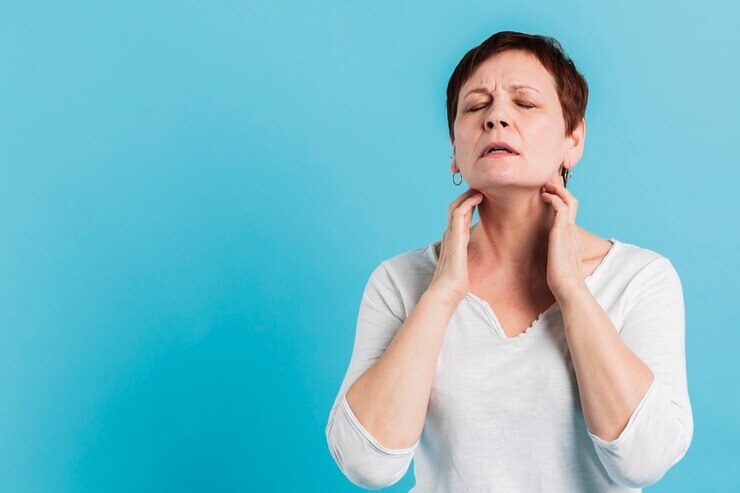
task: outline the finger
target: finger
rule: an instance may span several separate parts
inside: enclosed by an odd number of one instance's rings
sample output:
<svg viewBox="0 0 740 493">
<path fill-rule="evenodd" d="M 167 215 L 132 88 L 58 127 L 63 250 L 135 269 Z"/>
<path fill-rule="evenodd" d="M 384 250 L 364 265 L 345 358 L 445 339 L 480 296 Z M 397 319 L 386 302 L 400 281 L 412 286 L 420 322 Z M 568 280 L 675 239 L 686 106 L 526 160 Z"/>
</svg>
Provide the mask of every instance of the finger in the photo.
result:
<svg viewBox="0 0 740 493">
<path fill-rule="evenodd" d="M 465 228 L 469 226 L 472 219 L 474 207 L 482 201 L 483 197 L 481 193 L 475 195 L 466 199 L 452 212 L 452 224 L 461 224 L 455 227 L 460 227 Z"/>
<path fill-rule="evenodd" d="M 473 188 L 469 188 L 464 192 L 457 197 L 450 203 L 449 207 L 449 211 L 451 211 L 458 207 L 458 206 L 468 198 L 479 192 L 479 191 Z"/>
<path fill-rule="evenodd" d="M 453 231 L 462 233 L 469 227 L 472 217 L 472 211 L 477 204 L 482 200 L 483 194 L 479 192 L 475 195 L 466 199 L 463 197 L 470 193 L 474 193 L 474 190 L 468 190 L 461 196 L 462 203 L 458 205 L 456 209 L 450 209 L 447 226 L 442 238 L 442 244 L 440 250 L 440 259 L 442 258 L 442 254 L 448 233 Z M 455 226 L 459 223 L 462 223 L 462 226 Z M 456 200 L 453 204 L 460 201 Z M 460 221 L 460 217 L 464 220 Z"/>
<path fill-rule="evenodd" d="M 561 184 L 550 181 L 545 184 L 543 188 L 550 193 L 557 195 L 569 208 L 569 220 L 574 223 L 576 218 L 578 206 L 578 201 L 572 193 L 565 187 Z"/>
<path fill-rule="evenodd" d="M 555 211 L 555 222 L 553 227 L 557 227 L 566 226 L 570 222 L 569 211 L 569 207 L 562 201 L 558 195 L 547 192 L 543 192 L 543 200 L 544 200 L 552 205 Z"/>
<path fill-rule="evenodd" d="M 480 193 L 477 189 L 469 188 L 454 200 L 453 200 L 448 209 L 448 226 L 452 221 L 453 213 L 462 203 L 478 193 Z"/>
</svg>

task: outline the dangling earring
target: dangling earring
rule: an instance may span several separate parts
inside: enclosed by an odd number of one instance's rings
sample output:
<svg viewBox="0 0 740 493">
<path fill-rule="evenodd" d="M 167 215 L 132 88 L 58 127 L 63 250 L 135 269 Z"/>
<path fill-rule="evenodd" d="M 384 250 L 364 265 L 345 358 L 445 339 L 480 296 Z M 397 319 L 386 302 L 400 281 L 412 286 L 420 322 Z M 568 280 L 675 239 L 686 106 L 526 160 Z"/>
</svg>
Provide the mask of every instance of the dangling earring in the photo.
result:
<svg viewBox="0 0 740 493">
<path fill-rule="evenodd" d="M 563 179 L 564 183 L 564 187 L 568 188 L 567 187 L 567 183 L 570 178 L 572 174 L 572 172 L 569 168 L 563 167 L 561 170 L 561 175 Z"/>
</svg>

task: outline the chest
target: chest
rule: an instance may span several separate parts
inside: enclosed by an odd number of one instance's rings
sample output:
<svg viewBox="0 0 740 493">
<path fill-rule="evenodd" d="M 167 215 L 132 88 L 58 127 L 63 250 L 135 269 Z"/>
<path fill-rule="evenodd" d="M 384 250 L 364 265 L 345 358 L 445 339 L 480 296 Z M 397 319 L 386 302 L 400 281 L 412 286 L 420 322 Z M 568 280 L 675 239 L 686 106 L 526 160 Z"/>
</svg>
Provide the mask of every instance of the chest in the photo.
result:
<svg viewBox="0 0 740 493">
<path fill-rule="evenodd" d="M 498 322 L 507 338 L 513 338 L 527 331 L 544 312 L 557 302 L 547 283 L 546 274 L 542 274 L 539 279 L 526 283 L 513 278 L 498 281 L 490 275 L 490 270 L 478 268 L 471 264 L 469 271 L 469 292 L 487 303 L 493 311 Z M 584 279 L 590 275 L 599 263 L 599 259 L 582 261 L 582 275 Z"/>
<path fill-rule="evenodd" d="M 506 295 L 476 295 L 487 302 L 493 311 L 502 330 L 507 338 L 513 338 L 529 330 L 535 322 L 544 313 L 556 302 L 555 296 L 549 295 L 544 295 L 535 299 L 511 299 L 510 301 Z M 476 290 L 472 292 L 476 294 Z"/>
<path fill-rule="evenodd" d="M 555 316 L 546 318 L 543 325 L 524 338 L 505 340 L 497 336 L 474 302 L 467 300 L 461 303 L 448 328 L 438 362 L 432 388 L 427 426 L 443 430 L 445 436 L 456 437 L 455 447 L 461 447 L 457 452 L 463 456 L 498 447 L 513 454 L 519 443 L 525 456 L 534 442 L 528 433 L 538 434 L 537 444 L 542 444 L 542 429 L 571 430 L 573 417 L 579 405 L 575 376 L 561 320 Z M 562 437 L 553 437 L 553 441 L 562 444 Z"/>
</svg>

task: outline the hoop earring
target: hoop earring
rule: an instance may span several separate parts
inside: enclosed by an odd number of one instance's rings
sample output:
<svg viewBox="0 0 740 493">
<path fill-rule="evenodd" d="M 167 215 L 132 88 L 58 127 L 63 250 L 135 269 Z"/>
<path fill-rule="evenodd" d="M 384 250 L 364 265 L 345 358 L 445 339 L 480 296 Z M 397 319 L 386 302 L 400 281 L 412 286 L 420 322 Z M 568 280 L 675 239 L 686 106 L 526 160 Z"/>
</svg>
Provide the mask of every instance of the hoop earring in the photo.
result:
<svg viewBox="0 0 740 493">
<path fill-rule="evenodd" d="M 463 181 L 462 178 L 461 172 L 460 175 L 460 182 L 455 182 L 455 174 L 460 173 L 458 172 L 456 172 L 452 174 L 452 178 L 453 184 L 457 186 L 461 185 L 462 181 Z"/>
</svg>

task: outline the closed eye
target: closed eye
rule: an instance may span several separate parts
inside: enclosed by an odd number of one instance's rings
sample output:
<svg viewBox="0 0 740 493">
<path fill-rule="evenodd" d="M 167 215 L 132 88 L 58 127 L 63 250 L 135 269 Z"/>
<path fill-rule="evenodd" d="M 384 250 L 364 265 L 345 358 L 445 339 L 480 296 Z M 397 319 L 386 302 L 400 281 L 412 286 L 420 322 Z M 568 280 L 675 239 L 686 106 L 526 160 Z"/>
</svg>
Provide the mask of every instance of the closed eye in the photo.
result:
<svg viewBox="0 0 740 493">
<path fill-rule="evenodd" d="M 487 106 L 487 102 L 486 104 L 475 107 L 469 109 L 468 112 L 475 112 L 480 110 Z M 527 109 L 531 109 L 535 106 L 533 105 L 522 104 L 521 102 L 517 102 L 518 105 Z"/>
</svg>

